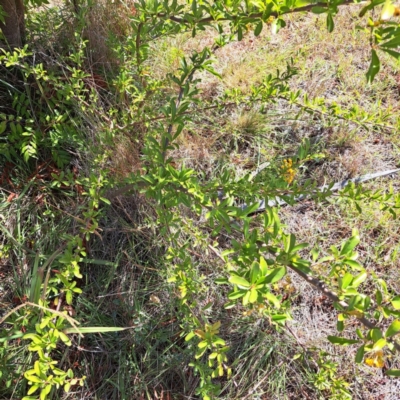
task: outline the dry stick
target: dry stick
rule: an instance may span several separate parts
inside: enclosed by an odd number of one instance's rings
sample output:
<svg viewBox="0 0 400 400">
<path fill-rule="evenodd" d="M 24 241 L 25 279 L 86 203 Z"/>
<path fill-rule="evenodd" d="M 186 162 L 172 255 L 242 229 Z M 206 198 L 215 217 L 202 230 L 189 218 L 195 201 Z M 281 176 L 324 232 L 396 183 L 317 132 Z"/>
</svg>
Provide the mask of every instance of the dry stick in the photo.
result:
<svg viewBox="0 0 400 400">
<path fill-rule="evenodd" d="M 339 299 L 338 295 L 334 292 L 329 289 L 323 282 L 318 279 L 311 276 L 302 271 L 298 268 L 291 264 L 286 265 L 293 271 L 300 276 L 305 280 L 312 286 L 325 295 L 335 303 L 337 303 L 346 310 L 349 305 L 344 301 Z M 377 327 L 373 322 L 364 317 L 357 317 L 362 324 L 369 329 L 373 329 Z M 391 342 L 394 346 L 399 353 L 400 351 L 400 345 L 395 340 L 387 339 L 387 341 Z"/>
</svg>

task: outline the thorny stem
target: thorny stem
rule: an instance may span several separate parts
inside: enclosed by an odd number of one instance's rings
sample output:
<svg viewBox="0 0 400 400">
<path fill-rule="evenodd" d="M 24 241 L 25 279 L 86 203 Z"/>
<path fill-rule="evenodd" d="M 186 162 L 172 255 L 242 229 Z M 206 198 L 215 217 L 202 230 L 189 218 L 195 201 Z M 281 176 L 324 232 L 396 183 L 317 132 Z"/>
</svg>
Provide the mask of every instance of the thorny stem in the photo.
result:
<svg viewBox="0 0 400 400">
<path fill-rule="evenodd" d="M 338 295 L 327 287 L 323 282 L 318 279 L 313 277 L 302 271 L 298 268 L 291 264 L 287 264 L 288 267 L 298 275 L 302 277 L 305 280 L 312 286 L 322 293 L 335 303 L 339 304 L 342 308 L 347 309 L 349 305 L 344 301 L 339 299 Z M 362 324 L 369 329 L 373 329 L 377 327 L 373 322 L 364 317 L 357 317 Z M 400 345 L 395 340 L 391 340 L 387 339 L 389 341 L 393 344 L 397 351 L 400 352 Z"/>
<path fill-rule="evenodd" d="M 271 12 L 268 16 L 276 17 L 287 14 L 310 11 L 314 7 L 328 7 L 330 3 L 322 2 L 314 3 L 301 7 L 292 9 L 285 11 L 280 12 L 276 11 Z M 207 24 L 211 22 L 230 21 L 234 21 L 238 20 L 241 16 L 222 17 L 217 20 L 211 16 L 196 21 L 196 24 Z M 164 13 L 160 13 L 156 16 L 160 18 L 165 18 L 178 23 L 184 24 L 190 22 L 183 18 L 179 18 L 174 16 L 170 16 Z M 258 19 L 263 17 L 264 13 L 261 12 L 248 15 L 245 15 L 246 18 L 254 19 Z M 357 4 L 354 0 L 345 0 L 342 4 L 338 4 L 338 6 Z"/>
</svg>

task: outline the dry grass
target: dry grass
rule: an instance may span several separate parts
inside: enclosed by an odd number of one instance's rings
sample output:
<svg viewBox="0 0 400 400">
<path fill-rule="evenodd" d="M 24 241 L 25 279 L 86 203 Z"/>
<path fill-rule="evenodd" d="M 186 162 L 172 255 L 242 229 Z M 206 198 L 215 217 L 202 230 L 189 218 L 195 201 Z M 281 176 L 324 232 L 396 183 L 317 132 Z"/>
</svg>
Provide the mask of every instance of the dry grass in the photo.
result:
<svg viewBox="0 0 400 400">
<path fill-rule="evenodd" d="M 322 96 L 347 108 L 355 102 L 361 107 L 371 112 L 378 112 L 382 107 L 393 112 L 388 122 L 396 126 L 399 93 L 396 79 L 400 71 L 399 64 L 384 57 L 386 64 L 378 78 L 372 85 L 367 85 L 365 79 L 370 53 L 367 35 L 349 27 L 349 12 L 355 17 L 358 7 L 342 10 L 335 22 L 336 26 L 334 40 L 326 31 L 325 20 L 316 16 L 292 16 L 288 27 L 273 37 L 266 28 L 257 39 L 249 32 L 242 42 L 231 44 L 215 52 L 215 67 L 222 76 L 222 81 L 210 76 L 201 85 L 206 100 L 213 100 L 229 89 L 238 88 L 247 93 L 251 85 L 261 81 L 264 75 L 284 67 L 287 60 L 293 57 L 299 74 L 292 79 L 291 85 L 315 97 Z M 204 113 L 181 139 L 180 148 L 172 154 L 178 160 L 209 175 L 218 173 L 221 160 L 239 175 L 244 170 L 254 170 L 258 164 L 278 156 L 292 155 L 303 138 L 310 138 L 315 152 L 324 152 L 326 157 L 321 161 L 307 164 L 303 174 L 322 184 L 377 171 L 395 168 L 398 164 L 399 154 L 396 136 L 377 130 L 365 130 L 347 123 L 331 126 L 323 120 L 311 121 L 304 117 L 293 122 L 294 112 L 281 102 L 262 116 L 257 109 L 251 110 L 226 109 L 223 114 Z M 307 203 L 292 207 L 283 208 L 280 213 L 289 231 L 295 233 L 299 241 L 306 241 L 313 245 L 318 245 L 323 253 L 332 245 L 338 245 L 351 235 L 351 227 L 357 227 L 360 231 L 363 243 L 359 248 L 361 260 L 369 272 L 373 271 L 389 281 L 394 290 L 398 289 L 400 264 L 398 238 L 399 225 L 387 214 L 365 204 L 362 215 L 345 205 L 314 205 Z M 335 311 L 326 299 L 303 282 L 293 277 L 297 300 L 292 329 L 301 345 L 323 348 L 339 362 L 339 371 L 351 384 L 351 390 L 355 399 L 396 399 L 398 395 L 398 383 L 383 376 L 382 372 L 366 366 L 351 366 L 356 349 L 341 349 L 327 343 L 326 336 L 336 334 Z M 210 43 L 210 32 L 205 32 L 201 39 L 188 39 L 182 49 L 187 55 L 199 42 Z M 398 186 L 400 182 L 398 176 L 370 183 L 371 188 Z M 269 398 L 284 398 L 288 393 L 278 395 Z M 268 385 L 262 385 L 263 390 L 268 394 Z M 299 391 L 300 398 L 317 398 L 307 397 Z"/>
<path fill-rule="evenodd" d="M 93 240 L 88 247 L 88 258 L 110 262 L 106 264 L 89 263 L 85 268 L 87 282 L 76 308 L 79 318 L 90 324 L 110 326 L 134 326 L 133 330 L 117 338 L 110 334 L 88 339 L 81 345 L 85 350 L 71 349 L 67 354 L 70 365 L 78 362 L 82 372 L 88 376 L 88 383 L 80 394 L 80 398 L 128 399 L 165 398 L 161 393 L 168 393 L 174 398 L 193 398 L 198 379 L 189 367 L 190 354 L 185 353 L 185 345 L 179 335 L 182 329 L 175 317 L 176 295 L 168 284 L 160 261 L 165 250 L 154 223 L 153 212 L 146 199 L 139 196 L 128 196 L 115 199 L 101 223 L 102 240 Z M 399 159 L 398 137 L 376 130 L 367 131 L 347 123 L 332 125 L 322 118 L 311 119 L 307 114 L 295 120 L 297 112 L 281 101 L 261 113 L 260 108 L 228 107 L 222 110 L 198 111 L 179 139 L 180 148 L 170 153 L 177 164 L 185 164 L 204 174 L 204 180 L 228 168 L 238 175 L 254 170 L 263 162 L 294 155 L 303 138 L 310 138 L 313 152 L 323 152 L 326 158 L 308 163 L 297 179 L 311 178 L 319 184 L 395 167 Z M 238 87 L 247 94 L 251 85 L 260 82 L 264 76 L 282 68 L 292 56 L 299 73 L 291 81 L 292 88 L 304 90 L 311 96 L 323 96 L 344 106 L 350 106 L 354 101 L 372 113 L 383 107 L 394 110 L 389 123 L 398 118 L 398 65 L 390 60 L 373 85 L 366 85 L 364 75 L 368 65 L 369 49 L 366 35 L 349 28 L 348 8 L 337 17 L 334 41 L 327 33 L 324 20 L 312 15 L 289 17 L 288 27 L 273 37 L 266 26 L 258 39 L 248 32 L 242 42 L 233 43 L 215 52 L 215 66 L 222 80 L 204 74 L 201 86 L 204 105 L 221 98 L 225 91 Z M 210 285 L 199 295 L 200 306 L 212 302 L 209 317 L 222 320 L 223 332 L 233 350 L 230 356 L 236 362 L 232 382 L 221 381 L 224 399 L 260 398 L 271 399 L 322 399 L 309 382 L 310 368 L 292 359 L 302 346 L 325 349 L 339 364 L 339 374 L 349 380 L 354 399 L 398 399 L 399 383 L 383 376 L 382 372 L 363 365 L 353 366 L 354 349 L 334 347 L 325 341 L 327 335 L 336 333 L 335 311 L 326 299 L 293 275 L 294 320 L 289 324 L 295 336 L 274 332 L 261 318 L 243 316 L 243 310 L 221 314 L 225 299 L 223 289 Z M 365 204 L 362 214 L 345 204 L 314 204 L 307 202 L 293 207 L 284 207 L 279 211 L 288 231 L 295 233 L 298 239 L 319 247 L 324 254 L 331 245 L 338 245 L 351 235 L 351 227 L 359 228 L 363 242 L 359 247 L 360 258 L 368 270 L 387 280 L 394 290 L 400 291 L 399 224 L 387 213 Z M 129 15 L 120 3 L 99 2 L 91 9 L 84 35 L 89 41 L 90 67 L 99 65 L 113 68 L 118 64 L 107 42 L 111 36 L 122 37 L 128 30 Z M 213 31 L 207 30 L 194 38 L 184 35 L 153 41 L 148 67 L 157 79 L 164 80 L 166 74 L 179 66 L 180 57 L 213 44 Z M 116 137 L 110 164 L 115 178 L 121 179 L 141 168 L 139 146 L 135 140 L 143 133 L 129 132 Z M 194 254 L 199 270 L 211 281 L 218 273 L 219 264 L 210 253 L 204 251 Z M 370 183 L 372 188 L 385 187 L 391 182 L 398 190 L 400 181 L 398 177 Z M 9 304 L 11 293 L 2 283 L 0 296 Z M 6 273 L 9 265 L 0 260 L 0 275 Z M 167 91 L 175 90 L 165 79 Z M 269 380 L 261 380 L 270 373 Z"/>
</svg>

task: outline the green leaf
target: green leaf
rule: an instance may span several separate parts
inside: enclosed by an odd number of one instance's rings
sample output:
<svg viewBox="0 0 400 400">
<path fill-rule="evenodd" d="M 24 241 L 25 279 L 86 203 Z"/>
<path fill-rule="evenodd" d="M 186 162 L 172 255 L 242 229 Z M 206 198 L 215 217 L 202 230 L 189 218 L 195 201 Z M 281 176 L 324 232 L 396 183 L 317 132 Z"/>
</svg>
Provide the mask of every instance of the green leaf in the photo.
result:
<svg viewBox="0 0 400 400">
<path fill-rule="evenodd" d="M 396 51 L 384 48 L 385 47 L 381 47 L 381 50 L 385 52 L 393 57 L 397 60 L 400 60 L 400 53 Z"/>
<path fill-rule="evenodd" d="M 270 292 L 268 292 L 263 295 L 263 297 L 264 297 L 273 304 L 276 308 L 280 308 L 280 302 L 278 298 L 272 293 Z"/>
<path fill-rule="evenodd" d="M 263 28 L 263 23 L 264 22 L 260 21 L 259 22 L 256 26 L 254 31 L 254 35 L 257 36 L 259 36 Z"/>
<path fill-rule="evenodd" d="M 391 301 L 391 303 L 394 309 L 396 310 L 400 310 L 400 296 L 395 296 Z"/>
<path fill-rule="evenodd" d="M 359 243 L 360 242 L 360 238 L 359 235 L 354 235 L 356 236 L 353 236 L 344 243 L 341 250 L 340 255 L 350 255 L 350 254 Z"/>
<path fill-rule="evenodd" d="M 294 246 L 292 250 L 291 249 L 291 253 L 295 253 L 309 246 L 309 244 L 307 243 L 301 243 L 299 244 Z"/>
<path fill-rule="evenodd" d="M 271 317 L 272 321 L 273 321 L 281 325 L 283 325 L 283 323 L 289 319 L 288 315 L 284 314 L 276 314 Z"/>
<path fill-rule="evenodd" d="M 391 325 L 390 325 L 386 331 L 385 336 L 386 337 L 390 337 L 397 334 L 400 330 L 400 321 L 398 320 L 394 320 Z"/>
<path fill-rule="evenodd" d="M 30 395 L 37 391 L 39 388 L 39 386 L 37 385 L 32 385 L 32 386 L 29 390 L 27 394 Z"/>
<path fill-rule="evenodd" d="M 239 25 L 237 33 L 238 41 L 241 41 L 243 37 L 243 31 L 241 27 Z"/>
<path fill-rule="evenodd" d="M 353 275 L 350 273 L 346 273 L 340 280 L 340 287 L 343 291 L 345 289 L 352 283 L 353 279 Z"/>
<path fill-rule="evenodd" d="M 231 300 L 234 300 L 242 297 L 248 292 L 244 290 L 239 290 L 237 291 L 232 291 L 228 294 L 228 298 Z"/>
<path fill-rule="evenodd" d="M 243 297 L 242 302 L 245 307 L 249 302 L 251 293 L 251 291 L 247 291 Z"/>
<path fill-rule="evenodd" d="M 363 266 L 361 264 L 354 260 L 349 259 L 345 259 L 343 262 L 347 265 L 356 270 L 363 270 Z"/>
<path fill-rule="evenodd" d="M 400 377 L 400 370 L 398 369 L 390 369 L 392 370 L 388 370 L 384 373 L 386 373 L 386 375 L 391 376 Z"/>
<path fill-rule="evenodd" d="M 283 29 L 286 25 L 285 21 L 283 19 L 279 18 L 278 18 L 274 20 L 271 25 L 271 30 L 272 34 L 277 34 L 282 27 Z"/>
<path fill-rule="evenodd" d="M 364 349 L 364 345 L 362 345 L 357 351 L 355 358 L 355 362 L 359 364 L 360 363 L 362 362 L 364 355 L 365 351 Z"/>
<path fill-rule="evenodd" d="M 337 329 L 340 333 L 341 332 L 344 330 L 344 322 L 339 320 L 337 322 Z"/>
<path fill-rule="evenodd" d="M 264 283 L 269 284 L 274 283 L 280 280 L 286 273 L 286 268 L 284 267 L 279 267 L 272 270 L 272 271 L 269 275 L 268 274 Z"/>
<path fill-rule="evenodd" d="M 380 69 L 380 63 L 379 59 L 375 50 L 373 48 L 371 56 L 371 61 L 370 66 L 366 74 L 367 79 L 368 83 L 371 83 L 374 79 L 374 78 L 379 71 Z"/>
<path fill-rule="evenodd" d="M 258 297 L 258 293 L 256 289 L 254 288 L 250 290 L 249 302 L 251 303 L 255 303 L 256 302 Z"/>
<path fill-rule="evenodd" d="M 260 272 L 262 276 L 266 276 L 268 271 L 268 265 L 265 259 L 261 255 L 260 260 L 260 264 L 259 262 L 260 268 Z"/>
<path fill-rule="evenodd" d="M 38 383 L 42 383 L 42 381 L 38 376 L 34 375 L 30 375 L 26 373 L 24 375 L 27 380 L 33 382 Z"/>
<path fill-rule="evenodd" d="M 202 349 L 206 347 L 207 347 L 208 344 L 207 341 L 204 340 L 204 341 L 199 342 L 198 345 L 199 348 Z"/>
<path fill-rule="evenodd" d="M 331 13 L 328 13 L 327 16 L 327 29 L 330 34 L 334 29 L 334 22 L 333 17 Z"/>
<path fill-rule="evenodd" d="M 359 343 L 359 340 L 348 339 L 335 336 L 328 336 L 328 339 L 331 343 L 345 346 L 348 345 L 352 344 Z"/>
<path fill-rule="evenodd" d="M 251 286 L 249 282 L 245 279 L 242 277 L 235 275 L 231 275 L 230 279 L 229 277 L 229 282 L 243 288 L 248 288 Z"/>
<path fill-rule="evenodd" d="M 357 287 L 366 280 L 367 276 L 367 273 L 364 271 L 363 271 L 353 279 L 352 284 L 353 287 Z"/>
<path fill-rule="evenodd" d="M 380 47 L 393 48 L 397 48 L 400 44 L 400 35 L 398 32 L 398 31 L 393 30 L 393 33 L 395 33 L 394 37 L 390 40 L 384 43 L 380 43 Z"/>
<path fill-rule="evenodd" d="M 383 297 L 381 291 L 377 289 L 375 295 L 376 300 L 378 305 L 381 305 Z M 399 300 L 399 307 L 400 305 L 400 298 Z"/>
<path fill-rule="evenodd" d="M 296 238 L 294 234 L 290 234 L 289 236 L 285 238 L 285 249 L 284 249 L 286 253 L 291 253 L 293 248 L 294 248 L 295 244 Z"/>
<path fill-rule="evenodd" d="M 381 330 L 378 328 L 372 328 L 369 333 L 369 337 L 375 342 L 376 342 L 381 339 L 383 335 L 382 334 Z"/>
<path fill-rule="evenodd" d="M 374 342 L 373 349 L 375 351 L 376 351 L 381 349 L 385 347 L 387 342 L 386 341 L 386 340 L 382 338 L 380 339 L 375 343 Z"/>
<path fill-rule="evenodd" d="M 254 261 L 251 268 L 250 273 L 250 280 L 253 285 L 256 282 L 260 275 L 260 267 L 258 262 Z"/>
</svg>

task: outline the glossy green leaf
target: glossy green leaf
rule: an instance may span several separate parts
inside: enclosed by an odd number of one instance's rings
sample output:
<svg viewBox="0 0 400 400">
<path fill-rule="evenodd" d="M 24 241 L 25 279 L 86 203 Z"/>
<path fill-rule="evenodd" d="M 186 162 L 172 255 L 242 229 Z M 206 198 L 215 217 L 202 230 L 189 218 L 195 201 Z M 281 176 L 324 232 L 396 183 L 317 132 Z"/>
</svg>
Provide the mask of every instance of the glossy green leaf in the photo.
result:
<svg viewBox="0 0 400 400">
<path fill-rule="evenodd" d="M 271 273 L 266 277 L 265 283 L 269 284 L 274 283 L 280 280 L 286 273 L 286 268 L 284 267 L 279 267 L 274 269 L 273 269 Z"/>
<path fill-rule="evenodd" d="M 363 271 L 355 277 L 354 278 L 352 282 L 352 286 L 357 287 L 366 280 L 367 277 L 367 273 L 364 271 Z"/>
<path fill-rule="evenodd" d="M 327 29 L 330 34 L 334 29 L 334 22 L 333 17 L 331 13 L 328 13 L 327 16 Z"/>
<path fill-rule="evenodd" d="M 345 289 L 352 283 L 353 279 L 353 275 L 350 273 L 346 273 L 340 280 L 340 287 L 343 291 Z"/>
<path fill-rule="evenodd" d="M 259 21 L 255 28 L 254 33 L 255 36 L 259 36 L 263 28 L 263 22 L 261 21 Z"/>
<path fill-rule="evenodd" d="M 364 349 L 364 345 L 362 345 L 357 351 L 355 358 L 355 362 L 357 363 L 361 363 L 363 359 L 365 351 Z"/>
<path fill-rule="evenodd" d="M 252 285 L 244 278 L 236 275 L 232 275 L 229 279 L 229 282 L 238 286 L 239 287 L 244 288 L 248 288 Z"/>
<path fill-rule="evenodd" d="M 341 250 L 340 255 L 349 255 L 359 243 L 360 242 L 360 238 L 359 235 L 355 235 L 357 236 L 353 236 L 344 243 Z"/>
<path fill-rule="evenodd" d="M 396 310 L 400 310 L 400 296 L 395 296 L 391 301 L 391 303 L 394 309 Z"/>
<path fill-rule="evenodd" d="M 239 290 L 235 291 L 232 291 L 228 294 L 228 298 L 231 300 L 235 300 L 244 296 L 244 295 L 248 292 L 244 290 Z"/>
<path fill-rule="evenodd" d="M 373 348 L 374 351 L 380 350 L 385 347 L 387 342 L 386 341 L 386 340 L 382 338 L 380 339 L 376 342 L 374 343 Z"/>
<path fill-rule="evenodd" d="M 371 83 L 374 79 L 374 78 L 379 71 L 380 69 L 380 63 L 379 59 L 375 50 L 373 48 L 371 55 L 371 59 L 370 66 L 368 70 L 366 75 L 368 83 Z"/>
<path fill-rule="evenodd" d="M 394 320 L 391 324 L 386 331 L 385 336 L 386 337 L 390 337 L 397 334 L 400 330 L 400 321 L 398 320 Z"/>
<path fill-rule="evenodd" d="M 257 301 L 258 297 L 258 293 L 256 289 L 254 288 L 250 290 L 249 301 L 251 303 L 255 303 Z"/>
</svg>

